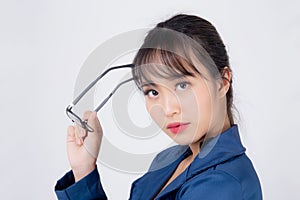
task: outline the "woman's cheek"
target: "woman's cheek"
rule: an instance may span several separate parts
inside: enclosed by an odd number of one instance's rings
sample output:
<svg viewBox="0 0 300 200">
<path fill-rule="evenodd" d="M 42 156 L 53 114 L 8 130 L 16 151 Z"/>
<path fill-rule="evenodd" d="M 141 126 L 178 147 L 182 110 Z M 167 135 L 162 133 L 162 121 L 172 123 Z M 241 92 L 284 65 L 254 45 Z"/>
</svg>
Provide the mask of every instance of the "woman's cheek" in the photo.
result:
<svg viewBox="0 0 300 200">
<path fill-rule="evenodd" d="M 162 107 L 157 104 L 153 104 L 148 102 L 147 104 L 146 102 L 146 108 L 151 117 L 154 121 L 159 127 L 163 128 L 165 119 L 164 117 Z"/>
<path fill-rule="evenodd" d="M 200 111 L 198 110 L 199 104 L 199 99 L 197 97 L 196 92 L 192 91 L 190 91 L 190 92 L 183 97 L 182 97 L 180 102 L 182 110 L 183 113 L 186 114 L 197 113 Z"/>
</svg>

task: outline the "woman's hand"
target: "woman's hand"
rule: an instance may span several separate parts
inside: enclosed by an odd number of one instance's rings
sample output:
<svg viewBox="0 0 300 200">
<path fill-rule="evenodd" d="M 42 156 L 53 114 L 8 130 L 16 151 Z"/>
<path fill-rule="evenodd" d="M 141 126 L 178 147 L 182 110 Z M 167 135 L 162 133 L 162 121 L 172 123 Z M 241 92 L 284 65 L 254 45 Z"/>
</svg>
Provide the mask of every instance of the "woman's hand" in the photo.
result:
<svg viewBox="0 0 300 200">
<path fill-rule="evenodd" d="M 69 126 L 67 133 L 67 149 L 68 157 L 76 182 L 83 178 L 95 169 L 98 155 L 101 144 L 103 134 L 101 126 L 97 116 L 96 112 L 87 111 L 84 115 L 83 120 L 87 120 L 87 122 L 94 130 L 94 132 L 88 132 L 84 129 L 78 126 Z"/>
</svg>

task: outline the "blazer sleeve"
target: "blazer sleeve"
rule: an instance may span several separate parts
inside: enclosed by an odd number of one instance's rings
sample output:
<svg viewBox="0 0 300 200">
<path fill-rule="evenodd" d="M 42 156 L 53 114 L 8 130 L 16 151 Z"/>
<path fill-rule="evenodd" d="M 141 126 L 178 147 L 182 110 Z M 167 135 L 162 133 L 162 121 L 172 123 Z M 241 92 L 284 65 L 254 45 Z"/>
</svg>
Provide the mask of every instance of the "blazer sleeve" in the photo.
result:
<svg viewBox="0 0 300 200">
<path fill-rule="evenodd" d="M 214 171 L 214 172 L 204 176 L 200 175 L 196 176 L 183 185 L 178 194 L 176 199 L 185 200 L 200 200 L 198 199 L 213 200 L 219 199 L 226 200 L 243 200 L 242 188 L 238 180 L 231 175 L 221 171 Z"/>
<path fill-rule="evenodd" d="M 85 177 L 79 181 L 75 183 L 75 181 L 74 176 L 72 171 L 70 171 L 66 174 L 59 180 L 58 180 L 56 185 L 55 188 L 55 192 L 59 200 L 107 200 L 107 198 L 100 181 L 100 177 L 97 168 L 95 168 L 92 172 Z"/>
</svg>

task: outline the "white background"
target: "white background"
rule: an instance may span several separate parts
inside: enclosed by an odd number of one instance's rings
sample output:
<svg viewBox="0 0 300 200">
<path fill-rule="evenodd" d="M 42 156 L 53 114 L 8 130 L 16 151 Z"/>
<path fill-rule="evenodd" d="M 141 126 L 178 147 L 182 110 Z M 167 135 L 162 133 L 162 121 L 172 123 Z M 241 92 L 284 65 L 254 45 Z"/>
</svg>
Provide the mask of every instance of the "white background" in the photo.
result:
<svg viewBox="0 0 300 200">
<path fill-rule="evenodd" d="M 55 182 L 69 169 L 65 148 L 66 127 L 70 124 L 63 111 L 72 98 L 77 75 L 84 61 L 95 48 L 114 35 L 140 28 L 151 28 L 157 23 L 179 13 L 197 14 L 211 21 L 218 29 L 228 49 L 234 74 L 235 104 L 240 113 L 239 126 L 243 142 L 260 178 L 265 199 L 279 200 L 284 199 L 299 199 L 300 177 L 299 141 L 300 81 L 299 77 L 300 29 L 300 2 L 295 0 L 281 1 L 264 0 L 237 1 L 201 1 L 157 0 L 145 1 L 141 0 L 129 1 L 39 1 L 35 0 L 21 1 L 14 0 L 0 2 L 0 119 L 1 126 L 0 141 L 0 199 L 55 199 L 54 188 Z M 101 178 L 109 199 L 128 199 L 131 182 L 141 175 L 136 175 L 117 172 L 104 166 L 100 166 Z"/>
</svg>

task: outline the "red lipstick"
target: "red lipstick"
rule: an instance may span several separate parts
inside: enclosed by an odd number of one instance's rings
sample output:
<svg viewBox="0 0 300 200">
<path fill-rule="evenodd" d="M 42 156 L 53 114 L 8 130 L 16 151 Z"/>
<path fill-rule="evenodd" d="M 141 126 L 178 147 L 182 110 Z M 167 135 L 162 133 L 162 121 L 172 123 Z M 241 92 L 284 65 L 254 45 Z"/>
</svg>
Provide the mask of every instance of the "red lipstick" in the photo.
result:
<svg viewBox="0 0 300 200">
<path fill-rule="evenodd" d="M 188 127 L 190 123 L 183 123 L 177 122 L 175 123 L 171 123 L 167 125 L 167 129 L 168 129 L 173 133 L 175 134 L 183 132 L 187 127 L 188 129 Z"/>
</svg>

